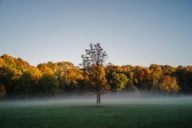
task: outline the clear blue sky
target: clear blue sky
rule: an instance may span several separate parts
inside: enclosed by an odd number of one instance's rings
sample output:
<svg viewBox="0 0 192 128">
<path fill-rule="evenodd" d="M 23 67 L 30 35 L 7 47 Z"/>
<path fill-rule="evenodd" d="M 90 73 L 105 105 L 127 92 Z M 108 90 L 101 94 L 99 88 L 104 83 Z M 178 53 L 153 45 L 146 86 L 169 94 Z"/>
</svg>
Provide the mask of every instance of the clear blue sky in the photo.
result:
<svg viewBox="0 0 192 128">
<path fill-rule="evenodd" d="M 0 55 L 6 53 L 16 57 L 20 57 L 35 65 L 42 62 L 53 61 L 60 61 L 67 60 L 72 62 L 77 65 L 81 62 L 81 55 L 91 42 L 95 43 L 100 42 L 108 54 L 109 56 L 107 62 L 109 62 L 120 65 L 126 64 L 147 66 L 152 63 L 163 64 L 167 64 L 175 66 L 182 65 L 192 65 L 192 0 L 0 0 Z"/>
</svg>

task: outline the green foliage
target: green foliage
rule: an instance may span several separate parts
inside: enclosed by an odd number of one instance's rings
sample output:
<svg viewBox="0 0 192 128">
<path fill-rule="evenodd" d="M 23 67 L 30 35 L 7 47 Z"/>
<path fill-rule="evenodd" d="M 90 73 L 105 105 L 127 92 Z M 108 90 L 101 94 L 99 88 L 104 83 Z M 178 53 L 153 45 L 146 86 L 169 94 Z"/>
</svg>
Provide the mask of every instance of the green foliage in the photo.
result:
<svg viewBox="0 0 192 128">
<path fill-rule="evenodd" d="M 23 73 L 23 74 L 17 81 L 15 89 L 16 93 L 20 95 L 24 95 L 26 98 L 32 91 L 32 89 L 34 84 L 32 76 L 29 72 L 27 72 Z"/>
<path fill-rule="evenodd" d="M 122 73 L 118 73 L 114 72 L 112 75 L 112 78 L 110 82 L 113 90 L 121 91 L 126 87 L 128 80 L 128 79 L 126 75 Z"/>
<path fill-rule="evenodd" d="M 59 86 L 58 81 L 54 75 L 43 75 L 41 79 L 39 81 L 38 85 L 40 93 L 44 94 L 45 95 L 50 95 L 48 94 L 52 95 L 56 95 L 57 94 L 59 90 Z"/>
<path fill-rule="evenodd" d="M 14 94 L 14 78 L 13 80 L 14 76 L 14 72 L 12 72 L 9 68 L 5 67 L 1 67 L 0 70 L 0 84 L 1 82 L 4 86 L 8 96 L 10 94 Z"/>
</svg>

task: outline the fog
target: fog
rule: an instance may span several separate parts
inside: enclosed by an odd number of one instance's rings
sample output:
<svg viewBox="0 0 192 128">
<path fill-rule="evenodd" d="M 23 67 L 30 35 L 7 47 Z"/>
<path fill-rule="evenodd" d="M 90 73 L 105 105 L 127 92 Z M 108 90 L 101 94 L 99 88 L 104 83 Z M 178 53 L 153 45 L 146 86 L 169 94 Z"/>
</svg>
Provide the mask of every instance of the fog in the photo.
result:
<svg viewBox="0 0 192 128">
<path fill-rule="evenodd" d="M 111 95 L 101 95 L 101 105 L 135 105 L 133 104 L 142 105 L 146 104 L 157 105 L 167 105 L 172 104 L 172 105 L 176 104 L 180 105 L 185 104 L 192 104 L 192 96 L 187 96 L 183 95 L 177 96 L 172 96 L 152 95 L 138 95 L 124 94 L 116 95 L 118 94 L 113 95 L 109 94 Z M 48 98 L 39 98 L 19 100 L 6 100 L 0 101 L 0 107 L 7 107 L 26 106 L 38 106 L 43 105 L 50 106 L 54 105 L 58 106 L 61 105 L 65 106 L 69 105 L 96 105 L 96 96 L 94 95 L 84 95 L 79 96 L 75 95 L 76 96 L 63 96 Z"/>
</svg>

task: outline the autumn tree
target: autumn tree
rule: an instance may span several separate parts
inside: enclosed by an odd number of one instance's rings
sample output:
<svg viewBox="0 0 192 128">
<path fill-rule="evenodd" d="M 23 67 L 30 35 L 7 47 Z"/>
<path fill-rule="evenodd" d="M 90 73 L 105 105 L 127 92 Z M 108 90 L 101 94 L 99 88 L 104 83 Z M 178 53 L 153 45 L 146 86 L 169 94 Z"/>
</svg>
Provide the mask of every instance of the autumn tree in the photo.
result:
<svg viewBox="0 0 192 128">
<path fill-rule="evenodd" d="M 101 74 L 100 69 L 103 65 L 104 61 L 105 62 L 107 55 L 106 53 L 101 46 L 100 43 L 92 44 L 91 42 L 90 47 L 90 48 L 85 50 L 85 54 L 83 55 L 82 56 L 82 61 L 81 65 L 82 65 L 84 70 L 85 70 L 86 75 L 88 74 L 90 76 L 94 76 L 94 79 L 93 79 L 96 86 L 96 93 L 97 97 L 96 102 L 98 104 L 100 104 L 101 100 L 100 99 L 100 93 L 101 89 L 100 89 L 101 87 L 100 82 L 101 84 L 100 78 Z"/>
<path fill-rule="evenodd" d="M 177 81 L 175 77 L 168 75 L 164 75 L 166 76 L 163 76 L 159 82 L 159 86 L 161 90 L 167 94 L 172 93 L 177 93 L 179 90 L 180 89 L 178 85 Z"/>
<path fill-rule="evenodd" d="M 121 91 L 126 87 L 128 80 L 127 76 L 126 75 L 122 73 L 118 73 L 114 72 L 112 76 L 111 82 L 112 90 L 115 91 Z"/>
<path fill-rule="evenodd" d="M 52 75 L 53 75 L 57 78 L 59 85 L 60 93 L 69 92 L 76 90 L 79 86 L 79 82 L 83 79 L 82 76 L 81 70 L 73 64 L 72 63 L 67 61 L 62 61 L 64 62 L 58 62 L 54 63 L 54 62 L 43 63 L 38 65 L 38 67 L 43 74 Z"/>
<path fill-rule="evenodd" d="M 127 91 L 135 91 L 139 93 L 141 90 L 145 90 L 151 93 L 158 92 L 160 91 L 166 94 L 173 93 L 186 93 L 191 94 L 192 88 L 192 66 L 181 66 L 175 67 L 168 65 L 163 65 L 153 64 L 148 67 L 126 65 L 120 66 L 110 64 L 106 66 L 103 65 L 107 55 L 103 50 L 99 44 L 90 44 L 90 48 L 85 51 L 85 55 L 82 55 L 82 69 L 76 66 L 70 62 L 65 61 L 57 62 L 51 62 L 39 64 L 37 67 L 31 65 L 26 61 L 21 58 L 16 58 L 6 54 L 0 56 L 0 97 L 21 97 L 25 97 L 39 95 L 51 95 L 67 93 L 74 93 L 84 92 L 92 93 L 96 88 L 97 96 L 97 103 L 100 104 L 100 94 L 112 91 L 116 91 L 120 92 Z"/>
<path fill-rule="evenodd" d="M 163 74 L 162 68 L 161 65 L 153 64 L 151 64 L 149 68 L 150 78 L 151 83 L 150 84 L 152 90 L 158 90 L 159 89 L 158 84 L 159 86 L 159 81 L 161 78 Z"/>
<path fill-rule="evenodd" d="M 40 64 L 37 66 L 40 71 L 41 71 L 43 75 L 54 75 L 54 72 L 47 64 L 43 63 L 44 64 Z"/>
<path fill-rule="evenodd" d="M 140 88 L 142 90 L 148 90 L 149 88 L 149 72 L 148 68 L 139 66 L 135 66 L 137 67 L 134 67 L 133 72 L 134 81 L 133 81 L 135 86 L 138 88 Z"/>
</svg>

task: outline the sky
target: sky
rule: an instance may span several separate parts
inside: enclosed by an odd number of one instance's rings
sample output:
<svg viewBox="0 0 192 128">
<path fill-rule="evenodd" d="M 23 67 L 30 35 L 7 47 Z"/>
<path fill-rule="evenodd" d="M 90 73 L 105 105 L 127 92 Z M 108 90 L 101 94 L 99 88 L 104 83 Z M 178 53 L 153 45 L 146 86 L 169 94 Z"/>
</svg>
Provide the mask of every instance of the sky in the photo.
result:
<svg viewBox="0 0 192 128">
<path fill-rule="evenodd" d="M 58 61 L 69 61 L 77 65 L 82 62 L 81 55 L 85 53 L 85 49 L 88 49 L 90 43 L 100 43 L 108 55 L 106 63 L 112 63 L 118 65 L 135 65 L 148 66 L 151 64 L 166 64 L 175 66 L 182 65 L 191 65 L 192 63 L 191 53 L 192 49 L 192 0 L 0 0 L 0 55 L 7 54 L 11 55 L 15 57 L 20 57 L 27 61 L 33 65 L 49 61 L 57 62 Z"/>
</svg>

